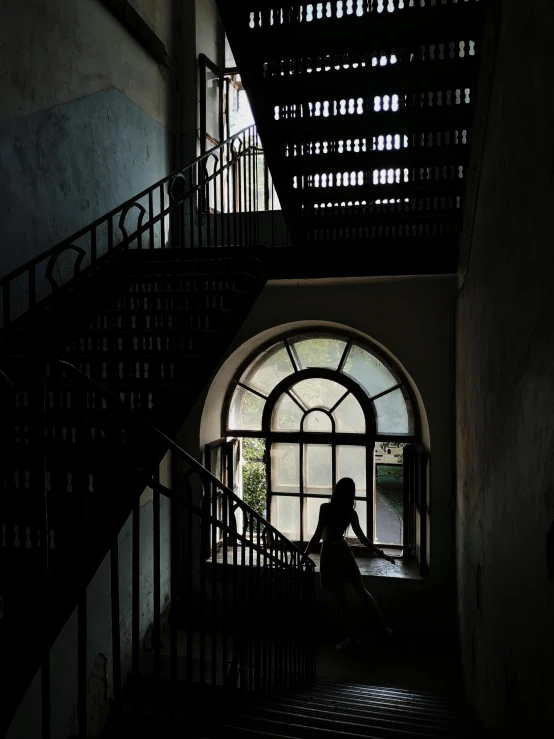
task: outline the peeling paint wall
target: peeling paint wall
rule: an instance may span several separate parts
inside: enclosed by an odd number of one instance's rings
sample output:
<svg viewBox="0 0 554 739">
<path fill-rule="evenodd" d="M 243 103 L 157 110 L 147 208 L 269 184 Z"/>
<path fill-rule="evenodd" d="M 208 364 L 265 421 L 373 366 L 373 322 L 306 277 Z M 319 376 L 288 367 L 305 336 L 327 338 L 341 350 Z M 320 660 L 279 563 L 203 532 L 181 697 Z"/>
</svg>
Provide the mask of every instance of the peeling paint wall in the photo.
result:
<svg viewBox="0 0 554 739">
<path fill-rule="evenodd" d="M 87 736 L 96 738 L 102 729 L 111 709 L 113 692 L 112 632 L 111 609 L 111 560 L 109 552 L 93 578 L 87 590 L 87 666 L 88 678 L 87 701 Z M 75 608 L 51 650 L 52 739 L 68 739 L 78 734 L 77 709 L 77 672 L 78 612 Z M 149 649 L 149 633 L 153 618 L 153 507 L 151 490 L 147 489 L 142 496 L 139 515 L 140 537 L 139 582 L 139 604 L 140 636 L 144 652 Z M 123 683 L 131 668 L 132 602 L 132 513 L 119 534 L 119 574 L 121 665 Z M 6 739 L 37 739 L 41 738 L 41 683 L 39 670 L 22 701 L 7 733 Z M 160 593 L 162 614 L 170 603 L 171 574 L 170 569 L 170 502 L 162 496 L 160 502 Z M 160 466 L 160 483 L 171 488 L 171 455 L 168 451 Z"/>
<path fill-rule="evenodd" d="M 197 54 L 203 53 L 213 62 L 222 68 L 225 66 L 225 36 L 224 29 L 219 14 L 215 0 L 196 0 L 196 24 Z"/>
<path fill-rule="evenodd" d="M 141 16 L 148 24 L 165 45 L 168 55 L 172 58 L 174 51 L 174 0 L 129 0 L 130 3 Z M 180 2 L 187 2 L 187 0 L 180 0 Z"/>
<path fill-rule="evenodd" d="M 554 198 L 552 127 L 554 119 L 551 72 L 554 65 L 554 5 L 546 0 L 529 3 L 505 0 L 469 265 L 458 303 L 457 328 L 458 564 L 460 633 L 466 684 L 470 700 L 482 720 L 492 729 L 528 737 L 554 727 L 554 582 L 548 577 L 552 554 L 548 534 L 554 519 L 554 292 L 552 288 L 552 205 Z"/>
<path fill-rule="evenodd" d="M 166 71 L 158 65 L 99 0 L 23 0 L 17 3 L 1 3 L 0 28 L 9 29 L 0 46 L 0 72 L 3 81 L 2 100 L 0 111 L 0 201 L 3 205 L 0 226 L 0 275 L 5 274 L 79 229 L 167 174 L 168 160 L 170 85 Z M 169 1 L 158 6 L 151 22 L 159 29 L 169 22 Z"/>
</svg>

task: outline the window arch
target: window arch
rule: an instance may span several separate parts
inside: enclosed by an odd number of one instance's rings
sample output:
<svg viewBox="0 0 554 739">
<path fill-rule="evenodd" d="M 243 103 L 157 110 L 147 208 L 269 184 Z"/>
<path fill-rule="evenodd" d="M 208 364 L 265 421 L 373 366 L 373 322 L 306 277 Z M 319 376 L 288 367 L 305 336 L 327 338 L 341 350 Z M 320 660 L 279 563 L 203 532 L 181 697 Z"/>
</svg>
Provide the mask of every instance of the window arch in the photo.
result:
<svg viewBox="0 0 554 739">
<path fill-rule="evenodd" d="M 267 470 L 267 515 L 272 522 L 294 541 L 307 541 L 315 529 L 319 505 L 328 498 L 337 479 L 346 475 L 356 480 L 356 504 L 362 527 L 370 539 L 401 548 L 405 540 L 401 533 L 398 541 L 381 541 L 376 530 L 376 517 L 379 495 L 375 488 L 377 450 L 392 446 L 399 454 L 389 455 L 383 464 L 402 470 L 402 447 L 420 440 L 419 416 L 411 388 L 399 369 L 377 349 L 355 336 L 341 333 L 303 330 L 272 341 L 241 367 L 229 388 L 223 410 L 224 436 L 265 438 Z M 399 515 L 399 529 L 407 526 L 405 504 Z"/>
</svg>

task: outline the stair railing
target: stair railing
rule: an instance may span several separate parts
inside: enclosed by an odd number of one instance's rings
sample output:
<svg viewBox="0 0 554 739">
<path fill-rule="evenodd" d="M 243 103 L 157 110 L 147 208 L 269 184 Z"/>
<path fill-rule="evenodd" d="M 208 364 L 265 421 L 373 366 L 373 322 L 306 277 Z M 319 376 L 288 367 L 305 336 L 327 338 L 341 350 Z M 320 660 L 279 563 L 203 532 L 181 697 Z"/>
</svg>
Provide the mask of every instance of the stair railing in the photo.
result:
<svg viewBox="0 0 554 739">
<path fill-rule="evenodd" d="M 52 711 L 51 674 L 60 670 L 53 645 L 77 605 L 76 635 L 64 660 L 76 663 L 76 736 L 85 737 L 90 720 L 91 649 L 104 654 L 107 702 L 115 719 L 120 715 L 125 678 L 140 688 L 146 678 L 148 699 L 158 707 L 169 697 L 173 709 L 184 683 L 262 690 L 307 680 L 315 671 L 312 613 L 314 597 L 314 564 L 300 550 L 185 451 L 107 389 L 66 362 L 57 359 L 2 356 L 0 363 L 3 379 L 0 452 L 4 487 L 0 503 L 2 534 L 0 647 L 10 680 L 3 693 L 3 729 L 7 729 L 16 708 L 35 673 L 40 670 L 43 738 L 47 739 L 60 728 L 52 724 L 59 711 Z M 105 645 L 92 643 L 102 629 L 110 635 Z M 105 591 L 106 603 L 91 596 Z"/>
<path fill-rule="evenodd" d="M 37 307 L 51 304 L 60 292 L 72 290 L 78 282 L 128 249 L 143 252 L 145 277 L 155 260 L 165 254 L 168 261 L 188 260 L 187 266 L 194 280 L 194 262 L 188 258 L 192 249 L 207 247 L 223 247 L 217 257 L 211 255 L 201 276 L 207 285 L 214 284 L 209 275 L 216 272 L 212 262 L 217 258 L 217 275 L 221 274 L 228 256 L 226 247 L 243 247 L 259 244 L 259 211 L 265 209 L 265 166 L 256 125 L 245 128 L 178 171 L 174 172 L 59 243 L 43 252 L 0 279 L 0 339 L 19 319 L 27 317 L 31 324 Z"/>
</svg>

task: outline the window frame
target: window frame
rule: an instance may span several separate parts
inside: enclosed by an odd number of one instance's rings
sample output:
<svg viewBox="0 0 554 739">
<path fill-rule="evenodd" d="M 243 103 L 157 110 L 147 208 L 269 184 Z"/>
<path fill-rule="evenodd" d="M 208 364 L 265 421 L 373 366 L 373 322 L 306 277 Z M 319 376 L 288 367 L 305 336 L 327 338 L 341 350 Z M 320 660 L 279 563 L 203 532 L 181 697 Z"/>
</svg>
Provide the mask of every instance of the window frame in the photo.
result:
<svg viewBox="0 0 554 739">
<path fill-rule="evenodd" d="M 363 446 L 366 450 L 366 496 L 356 498 L 367 502 L 366 532 L 370 540 L 374 542 L 374 517 L 375 497 L 372 502 L 368 493 L 374 488 L 374 457 L 375 443 L 393 440 L 408 445 L 421 443 L 421 421 L 416 397 L 403 371 L 373 343 L 351 332 L 333 330 L 322 327 L 311 327 L 298 329 L 279 335 L 264 343 L 241 364 L 228 386 L 223 405 L 221 422 L 224 437 L 266 438 L 267 512 L 271 521 L 272 493 L 271 481 L 271 446 L 275 443 L 291 443 L 299 445 L 300 482 L 299 493 L 277 493 L 285 497 L 300 497 L 300 544 L 306 543 L 302 536 L 304 524 L 304 499 L 321 496 L 303 494 L 304 461 L 303 452 L 305 444 L 332 444 L 333 481 L 336 476 L 337 446 Z M 276 431 L 271 429 L 271 419 L 277 400 L 300 381 L 312 378 L 329 379 L 343 386 L 346 391 L 331 410 L 315 407 L 304 411 L 300 431 Z M 357 344 L 374 356 L 399 382 L 386 390 L 370 397 L 365 390 L 355 379 L 341 372 L 353 344 Z M 322 410 L 329 415 L 345 398 L 347 393 L 351 393 L 361 405 L 366 424 L 366 433 L 348 433 L 336 431 L 333 417 L 331 432 L 303 431 L 303 425 L 308 413 L 317 410 Z M 241 378 L 256 359 L 273 347 L 282 343 L 285 347 L 293 369 L 292 373 L 278 382 L 268 395 L 241 382 Z M 373 401 L 400 388 L 407 398 L 412 416 L 413 434 L 377 434 L 377 419 L 373 407 Z M 302 370 L 294 346 L 290 342 L 301 337 L 309 339 L 311 335 L 315 338 L 322 337 L 344 341 L 345 345 L 340 361 L 336 369 L 317 367 Z M 228 424 L 233 396 L 237 386 L 247 389 L 265 400 L 260 430 L 255 431 L 232 428 Z M 405 540 L 397 545 L 384 545 L 388 548 L 400 550 L 405 554 Z M 408 511 L 404 509 L 403 526 L 407 530 L 406 515 Z"/>
</svg>

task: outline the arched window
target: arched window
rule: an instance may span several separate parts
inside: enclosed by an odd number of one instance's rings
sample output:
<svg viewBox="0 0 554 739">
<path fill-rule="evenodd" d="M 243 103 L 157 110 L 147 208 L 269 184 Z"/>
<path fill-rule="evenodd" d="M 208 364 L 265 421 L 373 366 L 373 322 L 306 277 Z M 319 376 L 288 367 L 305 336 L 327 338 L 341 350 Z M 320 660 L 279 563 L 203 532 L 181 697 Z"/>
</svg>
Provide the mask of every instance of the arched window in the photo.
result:
<svg viewBox="0 0 554 739">
<path fill-rule="evenodd" d="M 403 475 L 403 451 L 406 446 L 420 440 L 419 421 L 410 387 L 398 369 L 374 348 L 354 336 L 304 331 L 273 342 L 245 364 L 231 383 L 224 408 L 224 436 L 262 439 L 265 443 L 265 462 L 267 467 L 266 512 L 271 522 L 293 541 L 307 542 L 315 530 L 320 504 L 328 499 L 337 480 L 346 475 L 356 482 L 356 506 L 362 526 L 371 541 L 400 548 L 406 545 L 405 529 L 413 512 L 404 492 Z"/>
</svg>

